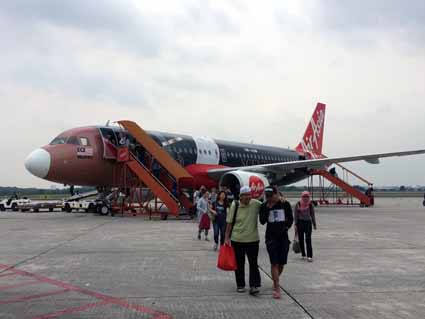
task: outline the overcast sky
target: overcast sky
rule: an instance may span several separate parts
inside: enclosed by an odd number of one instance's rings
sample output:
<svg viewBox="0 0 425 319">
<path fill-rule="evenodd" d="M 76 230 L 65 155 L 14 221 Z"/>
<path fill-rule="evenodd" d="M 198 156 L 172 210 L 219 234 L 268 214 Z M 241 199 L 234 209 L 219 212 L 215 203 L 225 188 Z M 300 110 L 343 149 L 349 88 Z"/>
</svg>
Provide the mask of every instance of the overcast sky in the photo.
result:
<svg viewBox="0 0 425 319">
<path fill-rule="evenodd" d="M 300 140 L 317 100 L 327 104 L 324 144 L 324 154 L 338 156 L 425 148 L 425 0 L 375 0 L 342 1 L 338 0 L 249 1 L 243 0 L 158 1 L 14 0 L 0 2 L 0 104 L 2 120 L 0 186 L 49 186 L 53 184 L 31 176 L 24 168 L 25 157 L 34 149 L 46 144 L 62 131 L 76 126 L 103 124 L 108 120 L 131 119 L 148 129 L 212 136 L 218 138 L 287 147 L 294 147 Z M 349 166 L 378 185 L 425 185 L 425 156 L 383 159 L 381 165 L 353 164 Z"/>
</svg>

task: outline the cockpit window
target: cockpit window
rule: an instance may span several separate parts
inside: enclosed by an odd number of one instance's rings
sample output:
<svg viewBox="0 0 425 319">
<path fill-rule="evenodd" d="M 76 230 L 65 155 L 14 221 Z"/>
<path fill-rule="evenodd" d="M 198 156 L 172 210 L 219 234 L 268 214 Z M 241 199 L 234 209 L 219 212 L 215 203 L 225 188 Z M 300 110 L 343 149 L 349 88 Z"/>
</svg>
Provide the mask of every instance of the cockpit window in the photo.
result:
<svg viewBox="0 0 425 319">
<path fill-rule="evenodd" d="M 69 137 L 63 136 L 59 136 L 55 138 L 50 144 L 51 145 L 66 144 L 67 138 Z"/>
<path fill-rule="evenodd" d="M 75 136 L 72 136 L 68 138 L 67 143 L 68 144 L 76 145 L 80 145 L 79 139 Z"/>
</svg>

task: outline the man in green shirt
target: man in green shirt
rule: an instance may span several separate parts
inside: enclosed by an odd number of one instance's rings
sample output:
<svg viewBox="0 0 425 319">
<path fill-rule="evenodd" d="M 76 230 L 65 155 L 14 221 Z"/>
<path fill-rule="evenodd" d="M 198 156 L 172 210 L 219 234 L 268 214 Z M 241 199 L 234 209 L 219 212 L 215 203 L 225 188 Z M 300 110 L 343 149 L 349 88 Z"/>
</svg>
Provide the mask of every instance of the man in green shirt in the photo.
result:
<svg viewBox="0 0 425 319">
<path fill-rule="evenodd" d="M 251 191 L 250 187 L 244 186 L 240 189 L 240 200 L 233 202 L 226 220 L 227 224 L 226 231 L 225 242 L 232 245 L 234 249 L 237 263 L 237 269 L 235 273 L 237 288 L 237 292 L 241 293 L 245 292 L 245 255 L 247 255 L 250 269 L 249 274 L 250 295 L 257 295 L 259 292 L 259 288 L 261 285 L 261 279 L 258 264 L 259 242 L 258 223 L 258 219 L 261 202 L 251 198 Z M 236 219 L 234 217 L 236 213 Z"/>
</svg>

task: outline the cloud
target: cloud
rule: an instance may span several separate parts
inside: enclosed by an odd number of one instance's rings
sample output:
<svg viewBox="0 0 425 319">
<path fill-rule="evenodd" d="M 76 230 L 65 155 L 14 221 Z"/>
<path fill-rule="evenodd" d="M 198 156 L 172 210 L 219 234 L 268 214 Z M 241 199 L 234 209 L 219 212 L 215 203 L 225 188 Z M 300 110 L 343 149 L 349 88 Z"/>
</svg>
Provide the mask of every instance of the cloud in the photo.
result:
<svg viewBox="0 0 425 319">
<path fill-rule="evenodd" d="M 53 0 L 19 0 L 4 2 L 0 8 L 0 14 L 12 21 L 16 27 L 24 33 L 34 34 L 34 31 L 42 33 L 46 28 L 69 29 L 80 31 L 98 46 L 124 47 L 146 56 L 156 56 L 160 50 L 160 42 L 161 36 L 159 30 L 155 28 L 148 18 L 140 14 L 132 1 L 114 1 L 110 0 L 98 1 L 70 0 L 57 1 Z"/>
<path fill-rule="evenodd" d="M 422 147 L 425 129 L 421 120 L 425 117 L 424 96 L 423 22 L 420 2 L 414 1 L 410 3 L 377 1 L 371 2 L 323 1 L 311 0 L 273 1 L 264 3 L 235 0 L 193 0 L 144 2 L 135 0 L 73 1 L 29 1 L 5 1 L 0 7 L 0 70 L 1 92 L 4 129 L 13 133 L 13 144 L 9 134 L 3 134 L 0 139 L 6 153 L 0 174 L 3 185 L 46 185 L 41 180 L 33 178 L 22 169 L 23 161 L 29 151 L 46 143 L 61 131 L 77 126 L 104 123 L 108 120 L 133 119 L 146 129 L 211 136 L 224 139 L 280 146 L 297 145 L 317 100 L 328 103 L 325 143 L 326 155 L 337 156 Z M 420 165 L 404 158 L 399 164 L 410 162 L 411 174 L 388 174 L 384 166 L 361 171 L 379 185 L 409 179 L 416 184 L 425 184 Z M 409 44 L 409 50 L 393 50 L 403 42 Z"/>
<path fill-rule="evenodd" d="M 405 1 L 401 0 L 379 0 L 369 1 L 365 0 L 353 1 L 324 0 L 319 2 L 317 9 L 313 15 L 314 24 L 326 31 L 339 34 L 355 44 L 369 45 L 387 41 L 396 45 L 401 45 L 399 42 L 422 47 L 425 45 L 425 2 L 420 0 Z"/>
</svg>

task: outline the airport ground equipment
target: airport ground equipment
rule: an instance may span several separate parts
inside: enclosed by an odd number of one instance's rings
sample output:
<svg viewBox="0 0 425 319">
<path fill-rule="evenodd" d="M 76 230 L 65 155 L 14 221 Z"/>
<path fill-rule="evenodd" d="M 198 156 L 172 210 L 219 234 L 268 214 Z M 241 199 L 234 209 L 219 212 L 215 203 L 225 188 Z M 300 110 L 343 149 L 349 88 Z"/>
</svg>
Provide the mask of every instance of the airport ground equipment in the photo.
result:
<svg viewBox="0 0 425 319">
<path fill-rule="evenodd" d="M 121 171 L 126 175 L 123 180 L 127 181 L 129 176 L 127 174 L 131 175 L 130 181 L 133 181 L 125 188 L 126 197 L 130 196 L 138 188 L 148 188 L 151 193 L 150 198 L 142 202 L 139 201 L 139 205 L 142 211 L 150 214 L 157 213 L 164 215 L 163 206 L 167 207 L 169 213 L 176 216 L 180 214 L 181 209 L 190 210 L 192 207 L 192 201 L 188 198 L 187 194 L 184 190 L 193 188 L 193 177 L 140 127 L 135 123 L 131 121 L 119 121 L 119 123 L 143 150 L 142 154 L 138 154 L 133 150 L 126 146 L 120 147 L 117 157 L 117 161 L 122 163 L 126 169 Z"/>
<path fill-rule="evenodd" d="M 94 200 L 88 200 L 76 201 L 78 200 L 71 201 L 67 200 L 63 202 L 62 206 L 62 210 L 66 212 L 71 212 L 75 210 L 78 211 L 82 210 L 89 213 L 95 213 L 96 211 L 96 205 Z"/>
<path fill-rule="evenodd" d="M 31 203 L 31 200 L 27 198 L 22 198 L 10 197 L 9 199 L 5 199 L 0 202 L 0 211 L 5 211 L 9 209 L 13 211 L 18 211 L 20 206 L 25 205 Z"/>
<path fill-rule="evenodd" d="M 50 212 L 54 211 L 54 209 L 61 209 L 63 206 L 61 201 L 32 201 L 18 206 L 19 210 L 22 212 L 31 211 L 35 212 L 39 212 L 41 210 L 47 210 Z"/>
<path fill-rule="evenodd" d="M 92 190 L 94 191 L 90 191 L 79 194 L 76 194 L 66 199 L 66 201 L 77 201 L 91 197 L 95 196 L 99 193 L 98 192 L 97 190 Z"/>
<path fill-rule="evenodd" d="M 371 189 L 373 184 L 367 180 L 345 167 L 339 164 L 334 164 L 337 166 L 332 170 L 312 170 L 310 178 L 308 180 L 308 188 L 312 196 L 312 200 L 321 205 L 346 205 L 373 206 L 374 202 L 373 194 L 368 195 L 363 191 L 351 185 L 352 181 L 355 181 L 364 184 L 367 189 Z M 313 178 L 317 176 L 318 178 L 318 186 L 315 186 Z M 326 179 L 329 184 L 324 183 Z M 337 167 L 339 170 L 340 174 L 336 173 L 338 172 Z"/>
</svg>

